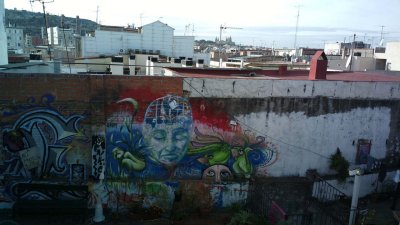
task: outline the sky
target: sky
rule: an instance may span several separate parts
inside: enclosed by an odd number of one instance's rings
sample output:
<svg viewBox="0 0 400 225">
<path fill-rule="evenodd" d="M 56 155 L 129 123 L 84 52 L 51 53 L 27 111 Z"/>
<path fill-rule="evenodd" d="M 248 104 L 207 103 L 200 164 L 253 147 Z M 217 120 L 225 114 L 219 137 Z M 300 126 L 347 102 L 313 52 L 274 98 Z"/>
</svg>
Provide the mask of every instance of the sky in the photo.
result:
<svg viewBox="0 0 400 225">
<path fill-rule="evenodd" d="M 222 30 L 221 36 L 223 40 L 230 36 L 237 44 L 267 47 L 309 47 L 322 48 L 324 43 L 347 42 L 356 34 L 356 41 L 363 41 L 378 46 L 383 32 L 384 41 L 400 41 L 400 0 L 272 0 L 249 0 L 245 1 L 227 0 L 210 0 L 192 1 L 170 0 L 55 0 L 46 0 L 46 11 L 51 14 L 72 17 L 80 16 L 80 18 L 96 21 L 104 25 L 110 25 L 125 26 L 129 25 L 141 26 L 159 20 L 167 24 L 175 29 L 175 35 L 194 35 L 196 40 L 213 40 L 220 35 L 220 26 L 229 27 Z M 38 0 L 4 0 L 6 9 L 23 9 L 35 12 L 43 12 L 42 5 Z M 296 36 L 296 26 L 297 22 L 297 39 Z"/>
</svg>

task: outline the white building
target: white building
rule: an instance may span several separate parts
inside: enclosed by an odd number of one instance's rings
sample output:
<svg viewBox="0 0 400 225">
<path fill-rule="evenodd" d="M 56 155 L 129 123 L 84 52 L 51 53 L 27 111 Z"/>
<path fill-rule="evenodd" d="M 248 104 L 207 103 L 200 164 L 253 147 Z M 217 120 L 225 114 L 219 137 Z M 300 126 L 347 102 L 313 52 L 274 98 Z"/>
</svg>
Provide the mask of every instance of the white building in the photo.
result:
<svg viewBox="0 0 400 225">
<path fill-rule="evenodd" d="M 4 1 L 5 0 L 0 0 L 0 65 L 8 64 L 7 42 L 6 33 L 4 25 L 5 18 Z"/>
<path fill-rule="evenodd" d="M 382 52 L 375 52 L 375 57 L 377 61 L 377 64 L 383 64 L 382 69 L 388 70 L 391 71 L 400 71 L 400 42 L 387 42 L 386 44 L 386 48 L 385 50 L 384 48 Z"/>
<path fill-rule="evenodd" d="M 51 27 L 47 29 L 47 32 L 49 43 L 50 44 L 52 45 L 66 47 L 64 46 L 70 47 L 74 47 L 75 45 L 74 31 L 71 29 L 56 27 Z"/>
<path fill-rule="evenodd" d="M 96 30 L 94 36 L 90 36 L 82 37 L 81 44 L 81 57 L 87 57 L 103 55 L 114 55 L 131 51 L 139 51 L 143 53 L 154 53 L 166 56 L 175 57 L 193 57 L 194 53 L 193 47 L 194 43 L 194 36 L 174 36 L 174 29 L 168 25 L 159 21 L 154 22 L 146 25 L 138 29 L 129 29 L 114 27 L 111 29 L 100 29 Z"/>
<path fill-rule="evenodd" d="M 295 49 L 289 49 L 285 48 L 283 49 L 279 49 L 275 48 L 274 51 L 273 55 L 274 54 L 276 56 L 282 56 L 291 55 L 289 56 L 295 55 L 296 51 Z"/>
<path fill-rule="evenodd" d="M 7 28 L 6 26 L 7 44 L 7 49 L 13 51 L 17 53 L 23 53 L 24 45 L 25 44 L 23 30 L 22 28 L 18 28 L 14 26 L 14 27 L 10 25 Z"/>
</svg>

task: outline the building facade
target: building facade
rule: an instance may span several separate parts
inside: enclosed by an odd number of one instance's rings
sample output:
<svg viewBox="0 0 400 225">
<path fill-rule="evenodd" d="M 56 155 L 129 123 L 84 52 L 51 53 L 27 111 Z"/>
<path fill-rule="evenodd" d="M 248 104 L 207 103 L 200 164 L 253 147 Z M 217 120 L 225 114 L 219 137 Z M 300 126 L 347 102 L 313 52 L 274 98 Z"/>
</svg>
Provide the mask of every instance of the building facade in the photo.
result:
<svg viewBox="0 0 400 225">
<path fill-rule="evenodd" d="M 6 28 L 7 40 L 7 47 L 9 51 L 13 51 L 17 53 L 23 53 L 25 47 L 25 43 L 23 30 L 22 28 L 18 28 L 10 25 Z"/>
<path fill-rule="evenodd" d="M 375 57 L 377 61 L 377 67 L 379 67 L 379 69 L 391 71 L 400 71 L 400 42 L 387 42 L 386 44 L 386 48 L 382 48 L 378 49 L 381 51 L 377 52 L 376 50 Z"/>
<path fill-rule="evenodd" d="M 51 27 L 47 29 L 48 40 L 50 45 L 56 46 L 67 47 L 74 47 L 75 45 L 74 31 L 75 30 L 71 29 L 56 27 Z"/>
<path fill-rule="evenodd" d="M 127 53 L 130 51 L 139 51 L 145 54 L 150 53 L 154 53 L 166 56 L 175 57 L 193 57 L 194 53 L 193 47 L 194 45 L 194 36 L 174 36 L 174 29 L 166 24 L 158 21 L 145 25 L 138 29 L 132 29 L 128 30 L 120 27 L 119 29 L 98 29 L 93 36 L 82 37 L 81 44 L 82 57 L 86 57 L 104 55 L 115 55 L 123 53 Z"/>
</svg>

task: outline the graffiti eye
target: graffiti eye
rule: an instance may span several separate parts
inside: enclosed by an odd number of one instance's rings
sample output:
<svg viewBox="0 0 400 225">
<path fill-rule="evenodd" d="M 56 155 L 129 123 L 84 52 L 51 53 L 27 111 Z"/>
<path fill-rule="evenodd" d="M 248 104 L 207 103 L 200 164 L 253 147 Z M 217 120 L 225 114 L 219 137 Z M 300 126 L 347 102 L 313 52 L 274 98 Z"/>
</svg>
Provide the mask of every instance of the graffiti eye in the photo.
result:
<svg viewBox="0 0 400 225">
<path fill-rule="evenodd" d="M 214 157 L 214 155 L 207 155 L 208 160 L 209 159 L 213 159 Z"/>
<path fill-rule="evenodd" d="M 160 141 L 165 139 L 166 137 L 166 132 L 163 130 L 157 130 L 153 132 L 153 137 L 155 140 L 159 140 Z"/>
<path fill-rule="evenodd" d="M 244 154 L 244 151 L 243 150 L 239 150 L 239 154 L 242 155 Z"/>
<path fill-rule="evenodd" d="M 215 172 L 212 170 L 211 170 L 207 172 L 207 176 L 210 177 L 214 177 L 215 176 Z"/>
<path fill-rule="evenodd" d="M 230 177 L 230 173 L 227 171 L 221 171 L 220 174 L 221 177 L 226 179 Z"/>
</svg>

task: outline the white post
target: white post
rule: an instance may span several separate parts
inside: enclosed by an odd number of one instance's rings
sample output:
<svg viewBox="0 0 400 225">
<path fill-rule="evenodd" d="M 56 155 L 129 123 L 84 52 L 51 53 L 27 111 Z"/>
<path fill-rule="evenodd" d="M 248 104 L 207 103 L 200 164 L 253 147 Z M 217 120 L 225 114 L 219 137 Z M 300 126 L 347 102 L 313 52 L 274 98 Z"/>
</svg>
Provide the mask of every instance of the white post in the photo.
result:
<svg viewBox="0 0 400 225">
<path fill-rule="evenodd" d="M 95 209 L 95 214 L 93 218 L 93 220 L 96 224 L 105 220 L 105 217 L 103 213 L 102 202 L 100 194 L 101 193 L 97 190 L 103 185 L 104 175 L 104 169 L 103 169 L 99 177 L 99 184 L 95 185 L 97 186 L 95 190 L 95 198 L 96 202 Z"/>
<path fill-rule="evenodd" d="M 7 41 L 6 32 L 4 24 L 5 11 L 4 4 L 4 0 L 0 0 L 0 65 L 3 65 L 8 64 L 8 58 L 7 45 Z"/>
<path fill-rule="evenodd" d="M 358 204 L 359 195 L 360 185 L 360 177 L 361 173 L 360 169 L 355 169 L 357 170 L 349 171 L 350 176 L 351 175 L 354 175 L 354 184 L 353 189 L 351 206 L 350 210 L 349 225 L 354 225 L 355 223 L 356 212 Z"/>
</svg>

